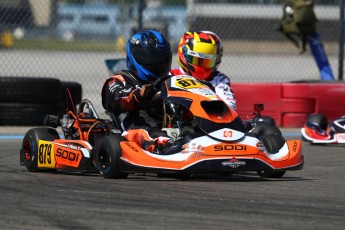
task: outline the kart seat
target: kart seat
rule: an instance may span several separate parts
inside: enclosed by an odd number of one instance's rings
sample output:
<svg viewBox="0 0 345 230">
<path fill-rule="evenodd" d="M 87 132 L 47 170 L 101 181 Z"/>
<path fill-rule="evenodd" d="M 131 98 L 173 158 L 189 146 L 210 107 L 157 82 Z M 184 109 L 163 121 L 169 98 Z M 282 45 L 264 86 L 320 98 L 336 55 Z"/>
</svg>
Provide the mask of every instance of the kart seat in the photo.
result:
<svg viewBox="0 0 345 230">
<path fill-rule="evenodd" d="M 144 118 L 145 117 L 140 116 L 138 111 L 134 111 L 125 113 L 123 113 L 117 116 L 111 112 L 110 111 L 106 111 L 106 114 L 108 114 L 114 122 L 118 129 L 122 132 L 131 128 L 139 126 L 149 126 L 146 122 Z"/>
</svg>

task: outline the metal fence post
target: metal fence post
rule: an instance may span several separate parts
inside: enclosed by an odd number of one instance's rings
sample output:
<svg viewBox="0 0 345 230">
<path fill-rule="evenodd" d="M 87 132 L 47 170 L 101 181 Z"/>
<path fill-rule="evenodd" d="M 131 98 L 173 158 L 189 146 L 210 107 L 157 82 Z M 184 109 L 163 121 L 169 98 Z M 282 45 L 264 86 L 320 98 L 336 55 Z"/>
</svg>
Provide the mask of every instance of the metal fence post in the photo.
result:
<svg viewBox="0 0 345 230">
<path fill-rule="evenodd" d="M 344 34 L 345 30 L 344 25 L 344 16 L 345 0 L 341 0 L 340 3 L 340 19 L 339 26 L 340 24 L 339 33 L 339 62 L 338 71 L 339 77 L 338 75 L 338 80 L 343 80 L 343 67 L 344 49 Z"/>
<path fill-rule="evenodd" d="M 145 0 L 139 0 L 138 16 L 138 30 L 137 32 L 142 30 L 143 28 L 143 21 L 142 17 L 143 17 L 142 15 L 144 10 L 146 6 L 146 4 Z"/>
</svg>

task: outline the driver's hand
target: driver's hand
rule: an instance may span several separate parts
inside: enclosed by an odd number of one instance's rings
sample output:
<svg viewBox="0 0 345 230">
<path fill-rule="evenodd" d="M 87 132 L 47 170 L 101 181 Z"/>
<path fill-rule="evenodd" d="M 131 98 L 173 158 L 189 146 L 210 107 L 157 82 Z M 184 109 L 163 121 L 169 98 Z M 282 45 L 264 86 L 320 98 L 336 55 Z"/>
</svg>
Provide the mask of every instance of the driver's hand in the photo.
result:
<svg viewBox="0 0 345 230">
<path fill-rule="evenodd" d="M 152 85 L 150 84 L 146 84 L 148 85 L 144 85 L 140 88 L 137 88 L 132 91 L 129 96 L 131 103 L 138 104 L 151 100 L 152 98 L 155 94 L 155 92 Z"/>
<path fill-rule="evenodd" d="M 143 100 L 147 100 L 152 98 L 155 94 L 155 92 L 153 86 L 150 84 L 146 84 L 141 87 L 140 94 L 143 99 Z"/>
</svg>

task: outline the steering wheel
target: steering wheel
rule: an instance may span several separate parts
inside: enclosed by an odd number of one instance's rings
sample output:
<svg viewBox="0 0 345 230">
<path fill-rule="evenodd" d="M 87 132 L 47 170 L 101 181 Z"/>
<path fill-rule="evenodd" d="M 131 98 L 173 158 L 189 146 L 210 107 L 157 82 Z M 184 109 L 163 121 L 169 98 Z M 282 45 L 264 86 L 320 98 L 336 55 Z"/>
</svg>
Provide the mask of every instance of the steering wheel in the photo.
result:
<svg viewBox="0 0 345 230">
<path fill-rule="evenodd" d="M 161 99 L 158 99 L 154 96 L 152 100 L 159 103 L 146 103 L 145 108 L 146 112 L 154 119 L 160 121 L 164 120 L 163 119 L 163 114 L 161 114 L 161 111 L 164 109 L 159 106 L 157 107 L 152 105 L 160 105 Z M 172 77 L 172 75 L 166 75 L 157 79 L 152 83 L 153 89 L 155 92 L 159 92 L 162 84 L 164 81 Z M 155 99 L 157 100 L 154 100 Z"/>
<path fill-rule="evenodd" d="M 154 89 L 155 92 L 158 92 L 160 89 L 162 83 L 166 80 L 172 77 L 172 75 L 166 75 L 162 77 L 160 77 L 153 82 L 152 85 Z"/>
</svg>

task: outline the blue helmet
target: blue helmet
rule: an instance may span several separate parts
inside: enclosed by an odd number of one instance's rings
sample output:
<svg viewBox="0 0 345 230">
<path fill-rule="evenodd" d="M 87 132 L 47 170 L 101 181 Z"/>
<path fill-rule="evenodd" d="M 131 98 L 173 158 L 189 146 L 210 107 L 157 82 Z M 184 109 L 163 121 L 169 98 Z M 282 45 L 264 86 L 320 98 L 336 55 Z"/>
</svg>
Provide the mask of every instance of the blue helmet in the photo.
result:
<svg viewBox="0 0 345 230">
<path fill-rule="evenodd" d="M 167 75 L 169 72 L 171 67 L 172 55 L 170 44 L 168 40 L 160 33 L 156 31 L 152 30 L 147 30 L 135 34 L 129 39 L 126 46 L 127 64 L 128 69 L 136 73 L 139 78 L 144 81 L 153 81 L 159 77 Z"/>
</svg>

